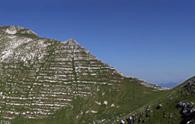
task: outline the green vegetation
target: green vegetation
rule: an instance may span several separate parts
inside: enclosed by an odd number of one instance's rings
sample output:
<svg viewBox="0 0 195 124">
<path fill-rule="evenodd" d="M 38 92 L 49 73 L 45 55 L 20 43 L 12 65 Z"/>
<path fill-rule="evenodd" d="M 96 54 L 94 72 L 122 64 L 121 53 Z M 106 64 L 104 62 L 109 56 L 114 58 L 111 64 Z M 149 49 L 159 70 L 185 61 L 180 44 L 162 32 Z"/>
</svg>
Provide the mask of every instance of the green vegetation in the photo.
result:
<svg viewBox="0 0 195 124">
<path fill-rule="evenodd" d="M 181 116 L 176 106 L 178 102 L 183 101 L 195 102 L 194 96 L 195 86 L 194 84 L 195 78 L 191 78 L 176 88 L 169 90 L 161 90 L 157 87 L 149 85 L 144 82 L 137 79 L 124 77 L 113 68 L 98 60 L 73 40 L 68 40 L 68 42 L 64 43 L 50 39 L 40 38 L 30 30 L 12 26 L 12 27 L 6 26 L 8 27 L 0 27 L 0 54 L 0 81 L 0 121 L 7 121 L 12 123 L 10 124 L 110 124 L 114 123 L 119 124 L 120 119 L 124 120 L 130 116 L 132 116 L 136 119 L 134 124 L 179 124 L 181 120 Z"/>
<path fill-rule="evenodd" d="M 96 93 L 94 95 L 87 97 L 75 97 L 71 104 L 73 106 L 70 106 L 60 110 L 54 114 L 55 115 L 45 119 L 32 120 L 17 118 L 13 121 L 14 123 L 12 124 L 60 124 L 64 122 L 68 124 L 81 124 L 94 123 L 92 122 L 99 123 L 104 123 L 109 124 L 113 122 L 117 123 L 117 119 L 123 118 L 123 117 L 127 115 L 131 112 L 135 111 L 142 107 L 155 101 L 162 97 L 166 96 L 168 92 L 162 91 L 160 91 L 152 88 L 148 88 L 140 84 L 138 80 L 134 79 L 125 79 L 122 83 L 124 84 L 120 86 L 119 91 L 115 91 L 110 89 L 110 86 L 105 85 Z"/>
</svg>

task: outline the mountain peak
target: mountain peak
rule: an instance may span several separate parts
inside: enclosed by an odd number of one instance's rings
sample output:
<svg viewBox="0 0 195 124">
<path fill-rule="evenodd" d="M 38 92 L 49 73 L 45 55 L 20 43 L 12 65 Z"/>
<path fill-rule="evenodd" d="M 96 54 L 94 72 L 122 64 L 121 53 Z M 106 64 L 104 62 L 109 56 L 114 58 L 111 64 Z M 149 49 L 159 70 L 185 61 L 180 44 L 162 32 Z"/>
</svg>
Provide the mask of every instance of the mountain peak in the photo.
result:
<svg viewBox="0 0 195 124">
<path fill-rule="evenodd" d="M 23 29 L 23 28 L 15 26 L 5 26 L 1 27 L 3 28 L 5 33 L 8 34 L 13 35 L 17 33 L 17 31 Z"/>
<path fill-rule="evenodd" d="M 4 34 L 13 35 L 17 34 L 26 35 L 37 36 L 37 34 L 31 30 L 20 26 L 11 25 L 13 26 L 0 26 L 0 31 L 6 33 Z"/>
<path fill-rule="evenodd" d="M 66 43 L 68 45 L 72 46 L 79 45 L 79 43 L 75 40 L 71 38 L 72 39 L 67 40 Z"/>
</svg>

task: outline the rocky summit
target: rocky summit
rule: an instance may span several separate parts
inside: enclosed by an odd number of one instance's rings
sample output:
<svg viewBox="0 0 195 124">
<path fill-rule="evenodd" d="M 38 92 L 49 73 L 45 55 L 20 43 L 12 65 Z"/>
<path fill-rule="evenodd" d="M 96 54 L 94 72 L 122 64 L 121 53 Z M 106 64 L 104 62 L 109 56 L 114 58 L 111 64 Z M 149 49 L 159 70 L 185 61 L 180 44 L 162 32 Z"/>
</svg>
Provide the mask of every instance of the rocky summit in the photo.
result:
<svg viewBox="0 0 195 124">
<path fill-rule="evenodd" d="M 65 42 L 61 42 L 48 39 L 40 38 L 30 30 L 14 26 L 8 26 L 4 27 L 0 27 L 0 75 L 1 75 L 0 79 L 1 83 L 0 99 L 1 114 L 3 118 L 12 119 L 19 115 L 29 118 L 41 118 L 53 114 L 57 110 L 65 106 L 71 102 L 74 96 L 88 96 L 93 94 L 93 91 L 98 91 L 101 85 L 109 85 L 111 89 L 117 89 L 124 77 L 113 68 L 105 64 L 98 60 L 85 49 L 80 46 L 75 40 L 71 39 Z"/>
<path fill-rule="evenodd" d="M 182 84 L 172 89 L 166 90 L 147 82 L 134 78 L 124 76 L 115 69 L 99 60 L 87 50 L 79 45 L 75 40 L 71 39 L 64 41 L 58 41 L 53 39 L 43 38 L 39 36 L 34 32 L 29 29 L 17 26 L 0 26 L 0 124 L 120 124 L 169 124 L 187 123 L 194 124 L 194 113 L 193 102 L 195 102 L 194 95 L 194 78 L 189 79 Z M 183 104 L 191 103 L 189 104 L 193 107 L 182 107 L 186 110 L 178 110 L 177 103 Z M 187 117 L 185 113 L 189 114 Z"/>
</svg>

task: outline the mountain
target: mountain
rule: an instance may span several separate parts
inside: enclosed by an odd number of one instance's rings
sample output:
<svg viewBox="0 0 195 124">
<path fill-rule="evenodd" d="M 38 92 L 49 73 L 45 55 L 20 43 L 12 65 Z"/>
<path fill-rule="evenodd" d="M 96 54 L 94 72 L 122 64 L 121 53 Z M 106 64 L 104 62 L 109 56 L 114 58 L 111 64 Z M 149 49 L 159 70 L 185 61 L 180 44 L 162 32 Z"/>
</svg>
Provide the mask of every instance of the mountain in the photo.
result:
<svg viewBox="0 0 195 124">
<path fill-rule="evenodd" d="M 178 102 L 184 100 L 194 101 L 192 89 L 195 80 L 191 79 L 179 86 L 169 90 L 164 90 L 157 86 L 140 80 L 138 79 L 124 76 L 115 69 L 99 60 L 74 40 L 70 39 L 65 42 L 40 37 L 34 32 L 29 29 L 17 26 L 1 26 L 0 29 L 0 124 L 109 124 L 114 123 L 119 124 L 121 120 L 125 121 L 129 116 L 133 116 L 135 124 L 139 123 L 158 124 L 164 119 L 163 124 L 167 124 L 168 119 L 161 116 L 161 112 L 165 111 L 168 113 L 177 113 L 176 119 L 178 120 L 173 124 L 177 124 L 182 119 L 177 109 L 174 105 Z M 150 118 L 143 116 L 148 113 L 149 110 L 154 114 L 150 114 Z M 161 107 L 160 111 L 156 110 L 157 105 Z M 182 97 L 179 96 L 183 93 Z"/>
<path fill-rule="evenodd" d="M 141 120 L 144 121 L 145 124 L 155 124 L 159 123 L 164 124 L 195 124 L 195 105 L 194 107 L 195 99 L 195 77 L 192 77 L 184 82 L 178 86 L 168 91 L 169 92 L 168 95 L 151 104 L 144 108 L 143 109 L 142 111 L 137 113 L 137 115 L 141 115 L 142 116 Z"/>
<path fill-rule="evenodd" d="M 178 82 L 169 82 L 165 83 L 160 83 L 159 86 L 165 88 L 173 88 L 177 86 L 178 84 Z"/>
<path fill-rule="evenodd" d="M 111 89 L 113 89 L 118 86 L 123 78 L 116 70 L 112 68 L 98 60 L 87 51 L 83 48 L 78 45 L 74 40 L 69 40 L 65 43 L 48 39 L 39 38 L 30 30 L 19 27 L 10 26 L 12 27 L 1 27 L 1 38 L 0 42 L 1 50 L 0 48 L 1 53 L 0 57 L 1 61 L 1 90 L 2 98 L 3 102 L 1 104 L 5 106 L 6 110 L 1 113 L 4 118 L 12 119 L 16 116 L 21 114 L 28 118 L 41 118 L 49 115 L 60 108 L 69 104 L 72 100 L 74 96 L 88 96 L 92 95 L 92 91 L 97 91 L 101 85 L 109 85 Z M 5 101 L 9 101 L 9 104 L 5 104 Z M 20 112 L 22 106 L 22 113 Z"/>
</svg>

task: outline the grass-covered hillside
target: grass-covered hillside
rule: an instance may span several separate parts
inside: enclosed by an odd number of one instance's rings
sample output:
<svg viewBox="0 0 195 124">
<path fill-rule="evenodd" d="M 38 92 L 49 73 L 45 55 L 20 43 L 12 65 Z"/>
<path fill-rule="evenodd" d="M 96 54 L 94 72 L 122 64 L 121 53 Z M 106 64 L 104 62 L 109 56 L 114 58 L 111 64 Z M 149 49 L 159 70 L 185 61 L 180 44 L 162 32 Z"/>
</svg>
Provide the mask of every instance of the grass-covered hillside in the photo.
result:
<svg viewBox="0 0 195 124">
<path fill-rule="evenodd" d="M 169 90 L 163 90 L 156 86 L 134 78 L 128 78 L 124 76 L 115 69 L 99 60 L 87 50 L 79 45 L 75 40 L 71 39 L 65 42 L 56 41 L 52 39 L 42 38 L 32 31 L 31 30 L 16 26 L 1 26 L 0 29 L 0 124 L 112 124 L 127 123 L 126 119 L 130 117 L 132 122 L 128 122 L 128 124 L 146 123 L 147 124 L 178 124 L 185 119 L 182 114 L 180 109 L 184 108 L 175 108 L 178 102 L 182 102 L 180 107 L 183 105 L 183 102 L 194 102 L 194 79 L 192 78 L 176 88 Z M 188 112 L 188 106 L 184 110 Z"/>
<path fill-rule="evenodd" d="M 118 91 L 112 91 L 109 86 L 105 86 L 101 88 L 98 92 L 93 94 L 92 96 L 86 97 L 75 97 L 70 106 L 63 108 L 58 111 L 53 115 L 48 118 L 35 120 L 31 120 L 22 118 L 17 118 L 15 119 L 13 124 L 66 124 L 91 124 L 95 123 L 100 124 L 105 124 L 118 123 L 118 120 L 122 117 L 126 116 L 127 115 L 131 112 L 138 110 L 142 107 L 148 104 L 150 104 L 159 99 L 162 97 L 166 96 L 167 92 L 143 86 L 138 79 L 131 79 L 127 78 L 129 79 L 125 79 L 122 83 L 124 84 L 119 87 Z"/>
<path fill-rule="evenodd" d="M 195 105 L 194 107 L 195 99 L 195 77 L 193 77 L 175 88 L 172 89 L 168 91 L 166 91 L 167 93 L 166 95 L 157 100 L 150 104 L 148 104 L 143 107 L 142 107 L 137 111 L 132 112 L 131 114 L 121 119 L 125 120 L 131 116 L 134 117 L 133 124 L 143 124 L 141 123 L 148 124 L 195 124 Z"/>
<path fill-rule="evenodd" d="M 178 103 L 182 102 L 183 103 L 190 104 L 194 107 L 195 100 L 195 96 L 194 92 L 195 90 L 193 86 L 195 82 L 193 82 L 194 78 L 192 78 L 181 85 L 173 89 L 161 91 L 150 88 L 146 88 L 145 86 L 139 84 L 139 81 L 134 79 L 126 79 L 124 82 L 125 85 L 121 87 L 120 93 L 109 92 L 109 88 L 107 87 L 94 96 L 82 98 L 77 96 L 73 101 L 72 106 L 67 107 L 62 109 L 58 111 L 52 116 L 46 119 L 32 120 L 22 118 L 18 118 L 13 122 L 16 124 L 64 124 L 81 124 L 79 123 L 88 124 L 120 124 L 121 120 L 124 120 L 126 123 L 124 124 L 187 124 L 186 117 L 182 115 L 182 108 L 178 108 Z M 133 123 L 129 123 L 125 120 L 131 116 L 134 118 Z M 193 121 L 188 124 L 194 124 L 195 115 L 189 119 Z M 192 84 L 190 89 L 189 82 L 193 83 Z M 194 110 L 193 108 L 190 110 Z"/>
</svg>

